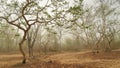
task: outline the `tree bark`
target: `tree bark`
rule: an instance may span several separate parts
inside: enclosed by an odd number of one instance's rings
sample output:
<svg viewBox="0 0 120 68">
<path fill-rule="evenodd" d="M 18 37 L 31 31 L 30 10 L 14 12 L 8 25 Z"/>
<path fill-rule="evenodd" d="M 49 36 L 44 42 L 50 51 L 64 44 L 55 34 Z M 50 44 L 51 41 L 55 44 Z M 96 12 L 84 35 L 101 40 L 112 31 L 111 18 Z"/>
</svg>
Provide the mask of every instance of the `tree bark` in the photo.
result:
<svg viewBox="0 0 120 68">
<path fill-rule="evenodd" d="M 23 40 L 19 43 L 19 47 L 20 51 L 23 56 L 23 58 L 22 63 L 25 64 L 26 62 L 26 56 L 24 51 L 23 50 L 22 46 L 24 42 L 24 40 Z"/>
<path fill-rule="evenodd" d="M 20 43 L 19 42 L 19 47 L 20 51 L 23 56 L 23 60 L 22 63 L 25 64 L 26 62 L 26 56 L 22 46 L 24 42 L 26 39 L 26 35 L 27 31 L 24 31 L 24 34 L 22 39 Z"/>
</svg>

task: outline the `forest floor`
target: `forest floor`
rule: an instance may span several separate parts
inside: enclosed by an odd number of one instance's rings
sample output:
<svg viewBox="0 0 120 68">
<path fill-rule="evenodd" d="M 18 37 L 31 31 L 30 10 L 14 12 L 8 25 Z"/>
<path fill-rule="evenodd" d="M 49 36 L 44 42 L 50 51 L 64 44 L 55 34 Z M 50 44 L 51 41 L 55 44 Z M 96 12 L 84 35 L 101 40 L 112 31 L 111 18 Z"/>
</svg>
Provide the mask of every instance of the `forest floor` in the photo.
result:
<svg viewBox="0 0 120 68">
<path fill-rule="evenodd" d="M 41 55 L 40 57 L 36 57 L 32 59 L 32 60 L 28 58 L 28 60 L 26 64 L 21 64 L 20 62 L 22 58 L 23 57 L 19 54 L 14 54 L 6 55 L 0 54 L 0 68 L 120 68 L 120 51 L 115 51 L 111 52 L 106 52 L 108 53 L 101 52 L 97 54 L 93 54 L 92 52 L 79 52 L 63 53 L 59 54 L 47 55 Z"/>
</svg>

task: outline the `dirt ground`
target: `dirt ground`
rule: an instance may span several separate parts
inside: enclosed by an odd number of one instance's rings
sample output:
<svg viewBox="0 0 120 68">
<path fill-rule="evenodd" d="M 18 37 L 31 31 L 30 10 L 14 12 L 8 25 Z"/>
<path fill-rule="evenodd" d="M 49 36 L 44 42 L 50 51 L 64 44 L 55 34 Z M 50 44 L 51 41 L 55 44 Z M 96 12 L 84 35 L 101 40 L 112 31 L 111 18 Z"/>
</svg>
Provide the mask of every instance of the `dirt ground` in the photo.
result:
<svg viewBox="0 0 120 68">
<path fill-rule="evenodd" d="M 20 63 L 22 58 L 23 57 L 19 54 L 15 54 L 7 55 L 1 54 L 0 57 L 0 68 L 120 68 L 120 51 L 114 51 L 112 52 L 106 52 L 108 53 L 101 52 L 97 54 L 93 54 L 92 52 L 79 52 L 65 53 L 50 55 L 41 55 L 43 56 L 33 58 L 32 60 L 28 58 L 28 60 L 26 64 L 22 64 Z"/>
</svg>

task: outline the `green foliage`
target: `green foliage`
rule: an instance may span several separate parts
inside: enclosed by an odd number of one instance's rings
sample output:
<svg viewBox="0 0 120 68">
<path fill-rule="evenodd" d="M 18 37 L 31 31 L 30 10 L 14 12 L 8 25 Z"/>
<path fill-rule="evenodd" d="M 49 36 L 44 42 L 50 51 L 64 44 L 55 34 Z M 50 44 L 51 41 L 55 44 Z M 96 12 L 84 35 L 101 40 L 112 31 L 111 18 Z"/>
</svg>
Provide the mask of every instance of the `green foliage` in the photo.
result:
<svg viewBox="0 0 120 68">
<path fill-rule="evenodd" d="M 17 6 L 18 8 L 18 2 L 16 0 L 13 4 L 15 9 Z"/>
<path fill-rule="evenodd" d="M 16 29 L 12 28 L 11 30 L 14 31 Z"/>
<path fill-rule="evenodd" d="M 1 27 L 6 28 L 10 27 L 7 25 L 2 25 Z"/>
<path fill-rule="evenodd" d="M 26 22 L 22 21 L 21 20 L 20 24 L 26 26 L 27 26 Z"/>
<path fill-rule="evenodd" d="M 19 37 L 20 35 L 18 32 L 16 35 L 15 33 L 15 37 Z"/>
<path fill-rule="evenodd" d="M 46 11 L 45 10 L 44 14 L 47 15 L 48 18 L 52 18 L 50 14 Z"/>
<path fill-rule="evenodd" d="M 92 27 L 92 25 L 89 25 L 85 26 L 86 29 L 90 29 L 88 28 Z"/>
<path fill-rule="evenodd" d="M 69 7 L 71 8 L 67 11 L 69 12 L 76 15 L 81 15 L 82 13 L 82 7 L 80 6 L 76 6 L 72 7 Z"/>
<path fill-rule="evenodd" d="M 29 6 L 33 6 L 32 7 L 37 5 L 39 4 L 33 1 Z"/>
<path fill-rule="evenodd" d="M 14 1 L 16 2 L 13 2 L 9 4 L 7 4 L 7 8 L 8 7 L 16 8 L 20 6 L 19 5 L 18 1 Z"/>
<path fill-rule="evenodd" d="M 64 25 L 60 22 L 56 22 L 57 25 L 61 27 Z"/>
<path fill-rule="evenodd" d="M 49 27 L 45 27 L 45 28 L 47 31 L 51 29 Z"/>
</svg>

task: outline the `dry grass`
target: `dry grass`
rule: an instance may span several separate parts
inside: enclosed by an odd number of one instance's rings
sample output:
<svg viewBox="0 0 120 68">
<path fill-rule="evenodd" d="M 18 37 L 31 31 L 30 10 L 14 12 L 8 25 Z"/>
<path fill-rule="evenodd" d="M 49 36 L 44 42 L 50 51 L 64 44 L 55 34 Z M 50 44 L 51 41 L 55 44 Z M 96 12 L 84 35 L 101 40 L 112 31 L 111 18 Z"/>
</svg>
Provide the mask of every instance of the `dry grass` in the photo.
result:
<svg viewBox="0 0 120 68">
<path fill-rule="evenodd" d="M 120 54 L 119 54 L 120 52 L 118 51 L 113 51 L 115 52 L 104 53 L 102 52 L 98 54 L 94 54 L 91 52 L 80 52 L 66 53 L 51 55 L 43 56 L 30 60 L 28 60 L 26 64 L 22 64 L 20 63 L 22 56 L 18 54 L 10 55 L 1 55 L 0 58 L 0 68 L 120 68 Z"/>
</svg>

